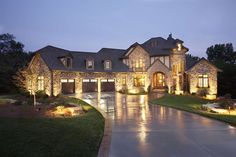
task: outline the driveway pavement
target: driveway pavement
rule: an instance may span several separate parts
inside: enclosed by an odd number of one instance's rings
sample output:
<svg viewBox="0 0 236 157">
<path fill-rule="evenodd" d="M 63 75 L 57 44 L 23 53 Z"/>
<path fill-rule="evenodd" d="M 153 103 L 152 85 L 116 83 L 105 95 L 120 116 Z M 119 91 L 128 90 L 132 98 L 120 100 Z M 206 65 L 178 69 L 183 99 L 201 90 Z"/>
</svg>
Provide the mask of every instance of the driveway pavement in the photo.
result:
<svg viewBox="0 0 236 157">
<path fill-rule="evenodd" d="M 202 117 L 201 116 L 161 106 L 148 104 L 148 96 L 130 96 L 122 95 L 118 93 L 114 94 L 110 93 L 104 93 L 100 95 L 94 94 L 84 94 L 81 98 L 104 111 L 109 111 L 108 116 L 112 122 L 112 133 L 109 153 L 109 157 L 236 157 L 236 129 L 230 125 L 214 120 Z M 107 107 L 106 103 L 111 105 Z"/>
</svg>

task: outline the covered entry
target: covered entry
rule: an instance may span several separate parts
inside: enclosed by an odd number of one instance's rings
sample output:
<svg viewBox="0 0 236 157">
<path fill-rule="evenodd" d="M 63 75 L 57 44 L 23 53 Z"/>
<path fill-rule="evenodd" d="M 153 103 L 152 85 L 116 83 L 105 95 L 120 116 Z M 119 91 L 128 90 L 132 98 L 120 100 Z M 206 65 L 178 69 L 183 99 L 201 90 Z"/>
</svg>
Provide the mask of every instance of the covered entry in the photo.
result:
<svg viewBox="0 0 236 157">
<path fill-rule="evenodd" d="M 83 79 L 82 82 L 82 92 L 97 92 L 98 90 L 98 82 L 97 81 L 99 80 L 95 79 Z"/>
<path fill-rule="evenodd" d="M 75 80 L 73 79 L 61 79 L 61 90 L 63 94 L 71 94 L 75 93 Z"/>
<path fill-rule="evenodd" d="M 114 92 L 115 90 L 115 80 L 113 79 L 101 79 L 101 91 L 104 92 Z"/>
<path fill-rule="evenodd" d="M 153 74 L 152 85 L 153 83 L 153 89 L 161 89 L 165 87 L 165 77 L 164 73 L 160 72 L 157 72 Z"/>
</svg>

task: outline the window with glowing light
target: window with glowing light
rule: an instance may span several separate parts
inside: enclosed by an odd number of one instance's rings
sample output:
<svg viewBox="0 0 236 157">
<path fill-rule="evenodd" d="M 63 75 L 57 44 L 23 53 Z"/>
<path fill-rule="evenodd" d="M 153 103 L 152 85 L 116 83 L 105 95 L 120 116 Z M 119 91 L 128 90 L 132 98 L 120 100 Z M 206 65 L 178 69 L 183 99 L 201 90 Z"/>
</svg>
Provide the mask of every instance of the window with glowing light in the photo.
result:
<svg viewBox="0 0 236 157">
<path fill-rule="evenodd" d="M 136 70 L 143 70 L 144 66 L 145 68 L 144 59 L 140 58 L 140 59 L 133 60 L 133 68 Z"/>
<path fill-rule="evenodd" d="M 164 88 L 165 86 L 165 75 L 164 74 L 160 72 L 157 72 L 153 74 L 153 82 L 152 80 L 153 84 L 153 88 Z"/>
<path fill-rule="evenodd" d="M 122 77 L 122 85 L 126 85 L 126 77 Z"/>
<path fill-rule="evenodd" d="M 138 76 L 134 78 L 134 86 L 137 87 L 141 87 L 145 85 L 145 77 L 143 76 Z"/>
<path fill-rule="evenodd" d="M 178 43 L 177 46 L 178 47 L 178 51 L 181 51 L 182 47 L 182 44 Z"/>
<path fill-rule="evenodd" d="M 38 90 L 44 90 L 44 76 L 38 76 L 38 81 L 37 79 L 38 86 Z"/>
<path fill-rule="evenodd" d="M 209 80 L 208 75 L 204 74 L 200 74 L 202 75 L 198 75 L 198 87 L 209 87 Z"/>
</svg>

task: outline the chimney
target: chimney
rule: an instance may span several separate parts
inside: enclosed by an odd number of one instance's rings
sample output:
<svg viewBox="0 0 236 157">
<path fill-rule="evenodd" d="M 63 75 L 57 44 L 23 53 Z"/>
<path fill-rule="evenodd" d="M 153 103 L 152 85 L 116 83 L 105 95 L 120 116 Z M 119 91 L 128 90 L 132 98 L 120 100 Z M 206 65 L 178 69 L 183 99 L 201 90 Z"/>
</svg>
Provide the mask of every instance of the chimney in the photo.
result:
<svg viewBox="0 0 236 157">
<path fill-rule="evenodd" d="M 170 33 L 167 39 L 167 40 L 174 39 L 172 37 L 172 33 Z"/>
</svg>

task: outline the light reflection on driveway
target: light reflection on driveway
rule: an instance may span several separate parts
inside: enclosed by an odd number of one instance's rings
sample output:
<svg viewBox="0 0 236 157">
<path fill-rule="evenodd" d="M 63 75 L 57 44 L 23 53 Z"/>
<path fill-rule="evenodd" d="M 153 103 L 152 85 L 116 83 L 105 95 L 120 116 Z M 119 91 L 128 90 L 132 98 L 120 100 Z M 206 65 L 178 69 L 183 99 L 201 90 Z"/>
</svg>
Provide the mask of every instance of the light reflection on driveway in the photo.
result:
<svg viewBox="0 0 236 157">
<path fill-rule="evenodd" d="M 81 98 L 94 106 L 99 108 L 105 112 L 112 120 L 112 136 L 109 156 L 112 157 L 188 157 L 235 157 L 236 151 L 235 147 L 236 145 L 236 131 L 235 127 L 230 126 L 224 123 L 197 115 L 157 105 L 149 105 L 147 95 L 135 96 L 137 95 L 124 95 L 117 93 L 88 94 L 86 93 L 77 97 Z M 110 107 L 109 112 L 106 110 Z"/>
</svg>

